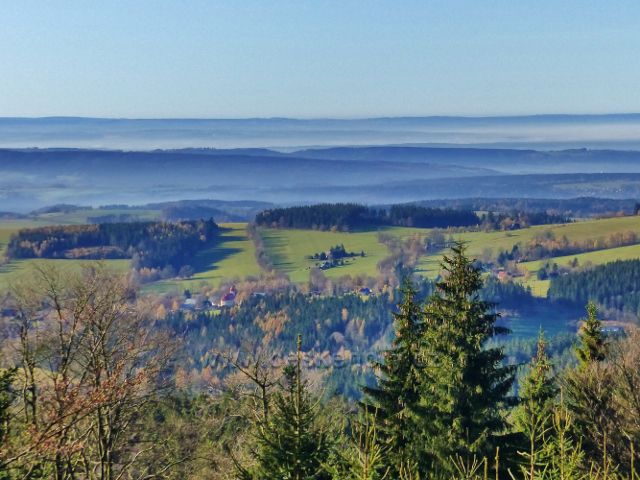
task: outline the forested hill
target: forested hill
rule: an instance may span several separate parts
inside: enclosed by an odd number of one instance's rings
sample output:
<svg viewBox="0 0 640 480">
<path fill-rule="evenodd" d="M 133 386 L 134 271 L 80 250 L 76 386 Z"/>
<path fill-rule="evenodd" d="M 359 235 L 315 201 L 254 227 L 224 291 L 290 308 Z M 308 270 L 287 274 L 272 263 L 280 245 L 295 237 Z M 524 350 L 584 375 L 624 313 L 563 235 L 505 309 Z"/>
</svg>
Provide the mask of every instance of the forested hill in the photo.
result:
<svg viewBox="0 0 640 480">
<path fill-rule="evenodd" d="M 186 265 L 199 250 L 213 244 L 218 236 L 219 228 L 212 219 L 207 221 L 151 222 L 107 223 L 87 225 L 51 226 L 23 229 L 12 236 L 7 247 L 7 257 L 11 259 L 32 258 L 103 259 L 108 258 L 132 258 L 134 268 L 161 268 L 169 266 L 177 270 Z"/>
<path fill-rule="evenodd" d="M 550 298 L 567 300 L 582 305 L 588 301 L 594 301 L 611 312 L 616 311 L 628 313 L 635 317 L 640 316 L 640 260 L 616 261 L 581 271 L 558 276 L 552 279 L 548 294 Z"/>
<path fill-rule="evenodd" d="M 330 229 L 337 229 L 342 230 L 367 228 L 381 226 L 408 226 L 425 228 L 467 226 L 479 224 L 479 217 L 472 210 L 462 210 L 429 208 L 413 205 L 394 205 L 387 209 L 376 209 L 356 204 L 346 204 L 339 203 L 271 209 L 263 211 L 256 216 L 257 225 L 281 228 L 295 228 L 325 230 Z"/>
<path fill-rule="evenodd" d="M 390 161 L 421 163 L 452 164 L 468 167 L 484 166 L 506 173 L 518 174 L 537 173 L 566 173 L 637 172 L 640 165 L 640 153 L 633 151 L 574 149 L 547 151 L 526 149 L 447 147 L 400 146 L 377 146 L 373 147 L 342 147 L 296 151 L 291 154 L 303 158 L 326 159 L 346 161 L 361 161 L 368 162 L 384 160 Z"/>
<path fill-rule="evenodd" d="M 136 151 L 65 149 L 0 149 L 3 175 L 0 179 L 0 192 L 5 200 L 3 210 L 25 212 L 48 205 L 59 203 L 88 205 L 157 203 L 195 198 L 215 198 L 226 201 L 247 199 L 282 204 L 294 204 L 304 202 L 355 202 L 373 204 L 399 203 L 431 199 L 470 197 L 511 197 L 568 198 L 585 195 L 615 198 L 640 197 L 640 151 L 568 150 L 549 152 L 531 150 L 459 148 L 390 147 L 364 148 L 346 147 L 338 149 L 297 151 L 286 153 L 262 149 L 215 150 L 203 149 Z"/>
<path fill-rule="evenodd" d="M 468 209 L 476 211 L 488 211 L 504 213 L 511 213 L 515 211 L 526 213 L 553 213 L 570 217 L 576 217 L 580 218 L 598 216 L 610 216 L 617 213 L 621 213 L 625 215 L 636 214 L 640 206 L 637 200 L 631 198 L 627 199 L 617 199 L 593 197 L 579 197 L 567 199 L 539 198 L 521 198 L 513 197 L 509 198 L 481 197 L 467 198 L 425 200 L 414 203 L 431 208 L 445 208 Z"/>
<path fill-rule="evenodd" d="M 0 163 L 4 172 L 0 182 L 0 192 L 6 199 L 3 210 L 24 212 L 55 203 L 89 204 L 94 205 L 117 203 L 140 204 L 198 198 L 217 198 L 223 200 L 243 200 L 248 199 L 278 203 L 304 199 L 309 200 L 310 187 L 364 187 L 384 182 L 402 182 L 416 179 L 457 178 L 468 176 L 496 174 L 495 170 L 485 167 L 463 167 L 452 164 L 417 163 L 386 160 L 364 162 L 301 158 L 294 155 L 265 154 L 261 151 L 249 154 L 192 152 L 142 152 L 64 149 L 46 149 L 0 150 Z M 324 192 L 321 196 L 327 202 L 328 196 Z"/>
</svg>

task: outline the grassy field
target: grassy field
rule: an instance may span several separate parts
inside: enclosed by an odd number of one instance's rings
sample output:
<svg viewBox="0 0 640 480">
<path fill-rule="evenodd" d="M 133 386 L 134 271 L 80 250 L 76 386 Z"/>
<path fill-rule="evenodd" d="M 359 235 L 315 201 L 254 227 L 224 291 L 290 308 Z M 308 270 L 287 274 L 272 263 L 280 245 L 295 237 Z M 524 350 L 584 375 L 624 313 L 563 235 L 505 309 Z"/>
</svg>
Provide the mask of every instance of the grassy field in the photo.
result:
<svg viewBox="0 0 640 480">
<path fill-rule="evenodd" d="M 548 262 L 554 262 L 561 266 L 568 266 L 570 262 L 577 258 L 578 264 L 583 266 L 588 264 L 599 265 L 618 260 L 640 259 L 640 245 L 631 245 L 629 246 L 620 247 L 572 255 L 555 257 L 548 259 L 522 263 L 519 265 L 529 271 L 531 275 L 530 279 L 526 281 L 527 285 L 531 286 L 533 293 L 538 296 L 546 296 L 550 282 L 549 280 L 537 280 L 536 275 L 539 269 Z"/>
<path fill-rule="evenodd" d="M 386 246 L 378 242 L 378 232 L 335 233 L 304 230 L 285 230 L 263 229 L 262 233 L 264 242 L 272 262 L 276 268 L 288 274 L 294 282 L 308 281 L 310 269 L 317 262 L 306 258 L 311 254 L 326 250 L 331 246 L 342 243 L 348 251 L 365 251 L 367 256 L 363 258 L 356 257 L 347 265 L 326 270 L 324 273 L 329 277 L 364 274 L 373 276 L 377 275 L 377 263 L 390 254 Z M 623 217 L 607 219 L 586 221 L 563 225 L 537 226 L 526 229 L 507 232 L 470 232 L 453 236 L 467 242 L 469 255 L 480 258 L 485 252 L 497 253 L 502 250 L 508 250 L 518 243 L 525 243 L 546 230 L 552 230 L 557 237 L 565 236 L 571 241 L 580 241 L 606 236 L 615 232 L 633 231 L 640 234 L 640 217 Z M 619 259 L 640 258 L 640 245 L 586 253 L 577 256 L 580 263 L 590 262 L 594 264 L 600 264 Z M 549 280 L 538 280 L 535 275 L 542 262 L 530 262 L 521 265 L 531 273 L 523 282 L 532 289 L 534 295 L 544 297 L 548 292 Z M 442 252 L 422 257 L 417 268 L 417 272 L 429 278 L 435 278 L 440 272 L 440 263 Z M 414 234 L 426 234 L 429 230 L 404 228 L 388 228 L 385 232 L 402 237 Z M 568 263 L 576 255 L 552 259 L 560 264 Z"/>
<path fill-rule="evenodd" d="M 193 266 L 196 272 L 192 278 L 187 280 L 170 280 L 158 282 L 145 286 L 144 290 L 159 293 L 163 293 L 171 291 L 182 291 L 186 289 L 198 290 L 204 286 L 211 285 L 216 286 L 225 280 L 240 279 L 249 276 L 257 275 L 261 272 L 255 257 L 255 247 L 253 243 L 247 236 L 245 223 L 220 224 L 225 230 L 222 235 L 224 239 L 220 244 L 210 249 L 202 251 L 197 255 Z"/>
<path fill-rule="evenodd" d="M 308 259 L 310 255 L 328 250 L 332 246 L 344 244 L 346 250 L 358 253 L 365 251 L 365 257 L 357 257 L 349 259 L 346 265 L 332 268 L 324 271 L 327 277 L 332 278 L 348 275 L 354 276 L 362 274 L 372 276 L 376 276 L 378 272 L 377 267 L 378 262 L 390 255 L 387 247 L 378 241 L 378 234 L 382 231 L 403 238 L 415 234 L 424 235 L 428 230 L 422 229 L 396 227 L 375 231 L 369 231 L 349 233 L 306 230 L 261 229 L 261 234 L 270 259 L 275 268 L 287 274 L 295 282 L 304 282 L 308 281 L 311 268 L 319 261 Z"/>
<path fill-rule="evenodd" d="M 83 266 L 91 263 L 90 261 L 82 260 L 56 259 L 27 259 L 13 261 L 7 264 L 0 266 L 0 292 L 4 292 L 13 285 L 33 276 L 37 267 L 54 266 L 62 272 L 68 272 L 79 271 Z M 127 272 L 130 267 L 130 260 L 103 260 L 104 264 L 109 268 L 121 273 Z"/>
<path fill-rule="evenodd" d="M 570 241 L 580 241 L 604 237 L 612 233 L 619 232 L 633 231 L 640 235 L 640 217 L 623 217 L 606 219 L 583 221 L 570 224 L 536 226 L 526 229 L 503 232 L 471 232 L 454 235 L 455 238 L 467 242 L 468 252 L 472 257 L 480 257 L 486 252 L 496 253 L 502 250 L 510 250 L 516 243 L 526 243 L 537 235 L 547 230 L 553 231 L 556 237 L 566 236 Z M 418 270 L 428 277 L 434 278 L 439 272 L 438 262 L 441 257 L 440 253 L 422 257 Z M 593 263 L 604 263 L 616 259 L 618 248 L 587 253 Z M 531 278 L 528 283 L 534 290 L 546 295 L 549 282 L 541 282 Z M 576 256 L 570 256 L 569 260 Z"/>
<path fill-rule="evenodd" d="M 87 264 L 87 261 L 77 260 L 27 259 L 29 260 L 16 260 L 0 266 L 0 292 L 5 291 L 13 284 L 23 279 L 33 275 L 35 267 L 39 267 L 49 265 L 53 265 L 62 270 L 70 271 L 79 270 L 82 266 Z M 12 234 L 23 228 L 31 228 L 50 224 L 51 222 L 44 220 L 3 220 L 0 224 L 0 257 L 4 256 L 6 246 Z M 130 262 L 127 260 L 109 260 L 105 262 L 109 267 L 121 272 L 126 272 L 129 268 Z"/>
<path fill-rule="evenodd" d="M 255 259 L 255 248 L 252 241 L 246 236 L 246 223 L 220 225 L 226 229 L 223 233 L 224 241 L 217 246 L 201 252 L 196 256 L 193 267 L 196 273 L 192 279 L 184 280 L 162 281 L 146 286 L 145 290 L 162 292 L 192 288 L 198 288 L 204 285 L 217 285 L 225 279 L 242 278 L 260 273 L 260 269 Z M 6 220 L 0 223 L 0 255 L 4 255 L 4 250 L 11 235 L 21 229 L 52 224 L 84 223 L 87 213 L 96 212 L 88 210 L 64 214 L 54 214 L 42 217 L 37 220 Z M 78 260 L 29 259 L 14 261 L 0 267 L 0 290 L 4 290 L 11 284 L 33 271 L 31 267 L 38 265 L 52 264 L 64 269 L 78 269 L 88 261 Z M 107 260 L 106 264 L 122 272 L 128 271 L 130 264 L 129 260 Z M 99 211 L 114 213 L 112 209 Z M 122 213 L 129 212 L 123 209 Z"/>
<path fill-rule="evenodd" d="M 561 266 L 568 266 L 571 261 L 577 259 L 579 265 L 585 265 L 590 264 L 597 265 L 611 262 L 617 260 L 628 260 L 640 258 L 640 244 L 614 248 L 596 251 L 573 255 L 555 257 L 550 260 L 541 260 L 523 263 L 520 265 L 535 274 L 542 266 L 548 262 L 554 262 Z"/>
</svg>

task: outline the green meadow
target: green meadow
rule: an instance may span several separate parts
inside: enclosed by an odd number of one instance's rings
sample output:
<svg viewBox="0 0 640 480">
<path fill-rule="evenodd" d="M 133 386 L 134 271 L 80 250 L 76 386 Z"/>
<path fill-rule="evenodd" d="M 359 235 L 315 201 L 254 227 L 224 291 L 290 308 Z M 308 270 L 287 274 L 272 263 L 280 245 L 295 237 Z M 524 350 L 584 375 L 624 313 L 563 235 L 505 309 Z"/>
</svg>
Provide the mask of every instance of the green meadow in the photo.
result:
<svg viewBox="0 0 640 480">
<path fill-rule="evenodd" d="M 550 259 L 526 262 L 519 265 L 530 272 L 530 278 L 524 282 L 531 287 L 533 292 L 537 296 L 546 296 L 550 282 L 549 280 L 538 280 L 536 277 L 538 270 L 547 263 L 556 263 L 560 266 L 567 266 L 576 258 L 579 265 L 583 266 L 588 265 L 599 265 L 619 260 L 631 260 L 640 258 L 640 244 L 594 251 L 580 254 L 554 257 Z"/>
<path fill-rule="evenodd" d="M 510 250 L 516 243 L 526 243 L 544 231 L 552 231 L 558 237 L 565 236 L 571 241 L 580 241 L 602 237 L 618 232 L 633 231 L 640 235 L 640 217 L 631 216 L 627 217 L 582 221 L 569 224 L 536 226 L 525 229 L 510 231 L 482 232 L 472 232 L 457 234 L 453 237 L 467 243 L 468 252 L 471 256 L 480 257 L 486 252 L 494 254 L 503 250 Z M 633 249 L 619 252 L 619 247 L 585 254 L 592 263 L 604 263 L 617 259 L 618 254 L 632 255 Z M 439 272 L 439 261 L 441 253 L 424 256 L 419 263 L 418 270 L 428 277 L 434 278 Z M 548 282 L 540 282 L 529 278 L 528 283 L 534 289 L 545 295 Z M 529 271 L 535 271 L 524 264 Z M 640 248 L 636 248 L 635 252 L 640 252 Z M 576 256 L 569 256 L 569 261 Z"/>
<path fill-rule="evenodd" d="M 164 280 L 145 286 L 145 291 L 151 291 L 157 293 L 164 293 L 174 291 L 181 291 L 185 289 L 198 290 L 206 286 L 217 286 L 225 280 L 241 279 L 246 277 L 259 275 L 261 270 L 256 260 L 255 247 L 251 239 L 247 236 L 246 223 L 231 223 L 219 225 L 226 230 L 222 233 L 223 240 L 216 246 L 198 253 L 192 266 L 196 273 L 189 279 Z"/>
<path fill-rule="evenodd" d="M 36 272 L 38 268 L 56 267 L 63 275 L 66 272 L 77 272 L 84 266 L 91 264 L 91 261 L 83 260 L 57 259 L 28 259 L 24 260 L 16 260 L 0 266 L 0 292 L 5 291 L 13 285 L 33 276 Z M 130 268 L 130 260 L 102 260 L 106 267 L 120 273 L 126 273 Z"/>
<path fill-rule="evenodd" d="M 62 272 L 66 272 L 79 271 L 82 267 L 90 262 L 86 260 L 54 259 L 26 259 L 24 260 L 16 260 L 0 265 L 0 292 L 5 291 L 14 284 L 33 275 L 36 269 L 50 266 L 54 266 Z M 39 216 L 37 219 L 21 220 L 3 220 L 0 224 L 0 258 L 4 257 L 6 246 L 12 234 L 21 229 L 55 224 L 68 223 L 64 222 L 53 221 Z M 130 260 L 104 260 L 103 262 L 107 267 L 119 272 L 123 273 L 128 271 L 130 267 Z"/>
<path fill-rule="evenodd" d="M 412 228 L 395 227 L 385 229 L 347 233 L 341 232 L 307 230 L 261 229 L 261 235 L 270 260 L 276 269 L 288 275 L 293 282 L 307 282 L 311 270 L 319 261 L 307 258 L 316 253 L 326 251 L 332 246 L 343 244 L 347 251 L 356 253 L 365 252 L 365 257 L 359 257 L 349 258 L 345 265 L 331 268 L 323 272 L 328 278 L 334 278 L 346 275 L 363 275 L 376 276 L 378 272 L 377 264 L 390 254 L 387 247 L 378 241 L 380 231 L 403 238 L 416 234 L 423 235 L 429 230 Z"/>
</svg>

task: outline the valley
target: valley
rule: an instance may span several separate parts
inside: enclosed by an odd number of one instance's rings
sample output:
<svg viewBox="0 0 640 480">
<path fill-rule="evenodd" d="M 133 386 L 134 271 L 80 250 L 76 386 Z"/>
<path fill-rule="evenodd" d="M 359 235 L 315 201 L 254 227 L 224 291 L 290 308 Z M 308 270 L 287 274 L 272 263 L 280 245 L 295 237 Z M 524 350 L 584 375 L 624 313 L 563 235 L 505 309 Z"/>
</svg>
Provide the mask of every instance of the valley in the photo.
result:
<svg viewBox="0 0 640 480">
<path fill-rule="evenodd" d="M 286 276 L 295 285 L 309 282 L 311 271 L 319 267 L 319 261 L 309 258 L 310 253 L 326 250 L 333 245 L 343 244 L 347 250 L 363 253 L 321 273 L 329 279 L 352 278 L 374 278 L 380 274 L 379 263 L 391 255 L 389 247 L 381 242 L 381 234 L 401 240 L 413 238 L 426 239 L 433 229 L 406 227 L 386 227 L 350 232 L 337 232 L 300 229 L 279 229 L 259 227 L 258 231 L 262 241 L 265 255 L 275 271 Z M 156 281 L 144 286 L 145 291 L 159 293 L 181 292 L 186 289 L 197 291 L 217 287 L 225 282 L 240 281 L 247 277 L 256 277 L 266 273 L 256 260 L 256 245 L 248 235 L 246 222 L 222 223 L 221 242 L 214 247 L 198 252 L 193 261 L 193 275 L 186 279 L 171 279 Z M 611 235 L 633 232 L 640 235 L 640 216 L 621 216 L 623 217 L 578 220 L 572 223 L 555 225 L 539 225 L 508 231 L 442 232 L 450 239 L 464 241 L 471 257 L 487 260 L 494 257 L 501 251 L 510 251 L 516 245 L 525 245 L 543 234 L 550 234 L 576 242 L 596 242 Z M 511 280 L 530 288 L 533 296 L 545 298 L 550 279 L 538 279 L 538 271 L 545 265 L 555 263 L 565 268 L 574 263 L 583 266 L 604 264 L 612 261 L 640 258 L 640 244 L 608 248 L 594 247 L 593 251 L 568 255 L 551 256 L 543 259 L 518 263 L 518 272 Z M 5 219 L 0 222 L 0 254 L 2 254 L 10 237 L 21 229 L 50 225 L 73 225 L 86 223 L 90 219 L 100 219 L 126 214 L 148 221 L 159 220 L 161 216 L 161 209 L 119 208 L 78 209 L 68 212 L 47 212 L 24 219 Z M 28 276 L 31 268 L 49 264 L 77 270 L 86 261 L 63 259 L 17 259 L 0 265 L 0 289 L 5 289 L 22 276 Z M 422 251 L 415 267 L 416 274 L 432 280 L 440 274 L 440 261 L 443 249 L 439 248 L 434 251 Z M 131 269 L 127 260 L 102 260 L 107 265 L 121 272 Z"/>
</svg>

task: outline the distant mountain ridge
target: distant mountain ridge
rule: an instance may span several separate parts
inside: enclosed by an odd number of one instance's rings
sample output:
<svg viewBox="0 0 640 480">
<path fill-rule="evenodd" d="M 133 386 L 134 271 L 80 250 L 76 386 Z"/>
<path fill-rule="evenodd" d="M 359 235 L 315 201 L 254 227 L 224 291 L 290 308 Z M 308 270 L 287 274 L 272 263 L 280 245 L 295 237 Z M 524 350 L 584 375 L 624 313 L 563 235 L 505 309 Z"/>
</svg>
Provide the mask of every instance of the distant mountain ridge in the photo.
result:
<svg viewBox="0 0 640 480">
<path fill-rule="evenodd" d="M 380 146 L 376 147 L 338 147 L 277 152 L 270 149 L 218 149 L 196 148 L 144 151 L 89 149 L 0 149 L 0 198 L 3 202 L 3 210 L 26 212 L 46 205 L 63 204 L 101 205 L 114 203 L 135 204 L 159 203 L 196 198 L 216 198 L 226 201 L 249 199 L 280 204 L 296 203 L 357 201 L 372 204 L 393 203 L 441 198 L 478 197 L 529 197 L 566 198 L 589 195 L 614 198 L 640 198 L 636 183 L 640 174 L 640 151 L 578 149 L 550 151 L 507 149 L 448 148 Z"/>
<path fill-rule="evenodd" d="M 542 149 L 598 146 L 602 148 L 640 148 L 640 113 L 586 115 L 558 114 L 513 116 L 430 116 L 327 119 L 259 118 L 233 119 L 138 119 L 116 118 L 54 117 L 29 118 L 0 117 L 0 147 L 69 147 L 148 150 L 200 147 L 235 148 L 267 147 L 281 149 L 302 148 L 306 146 L 336 146 L 414 144 L 500 145 L 506 148 L 522 148 L 527 146 Z"/>
</svg>

